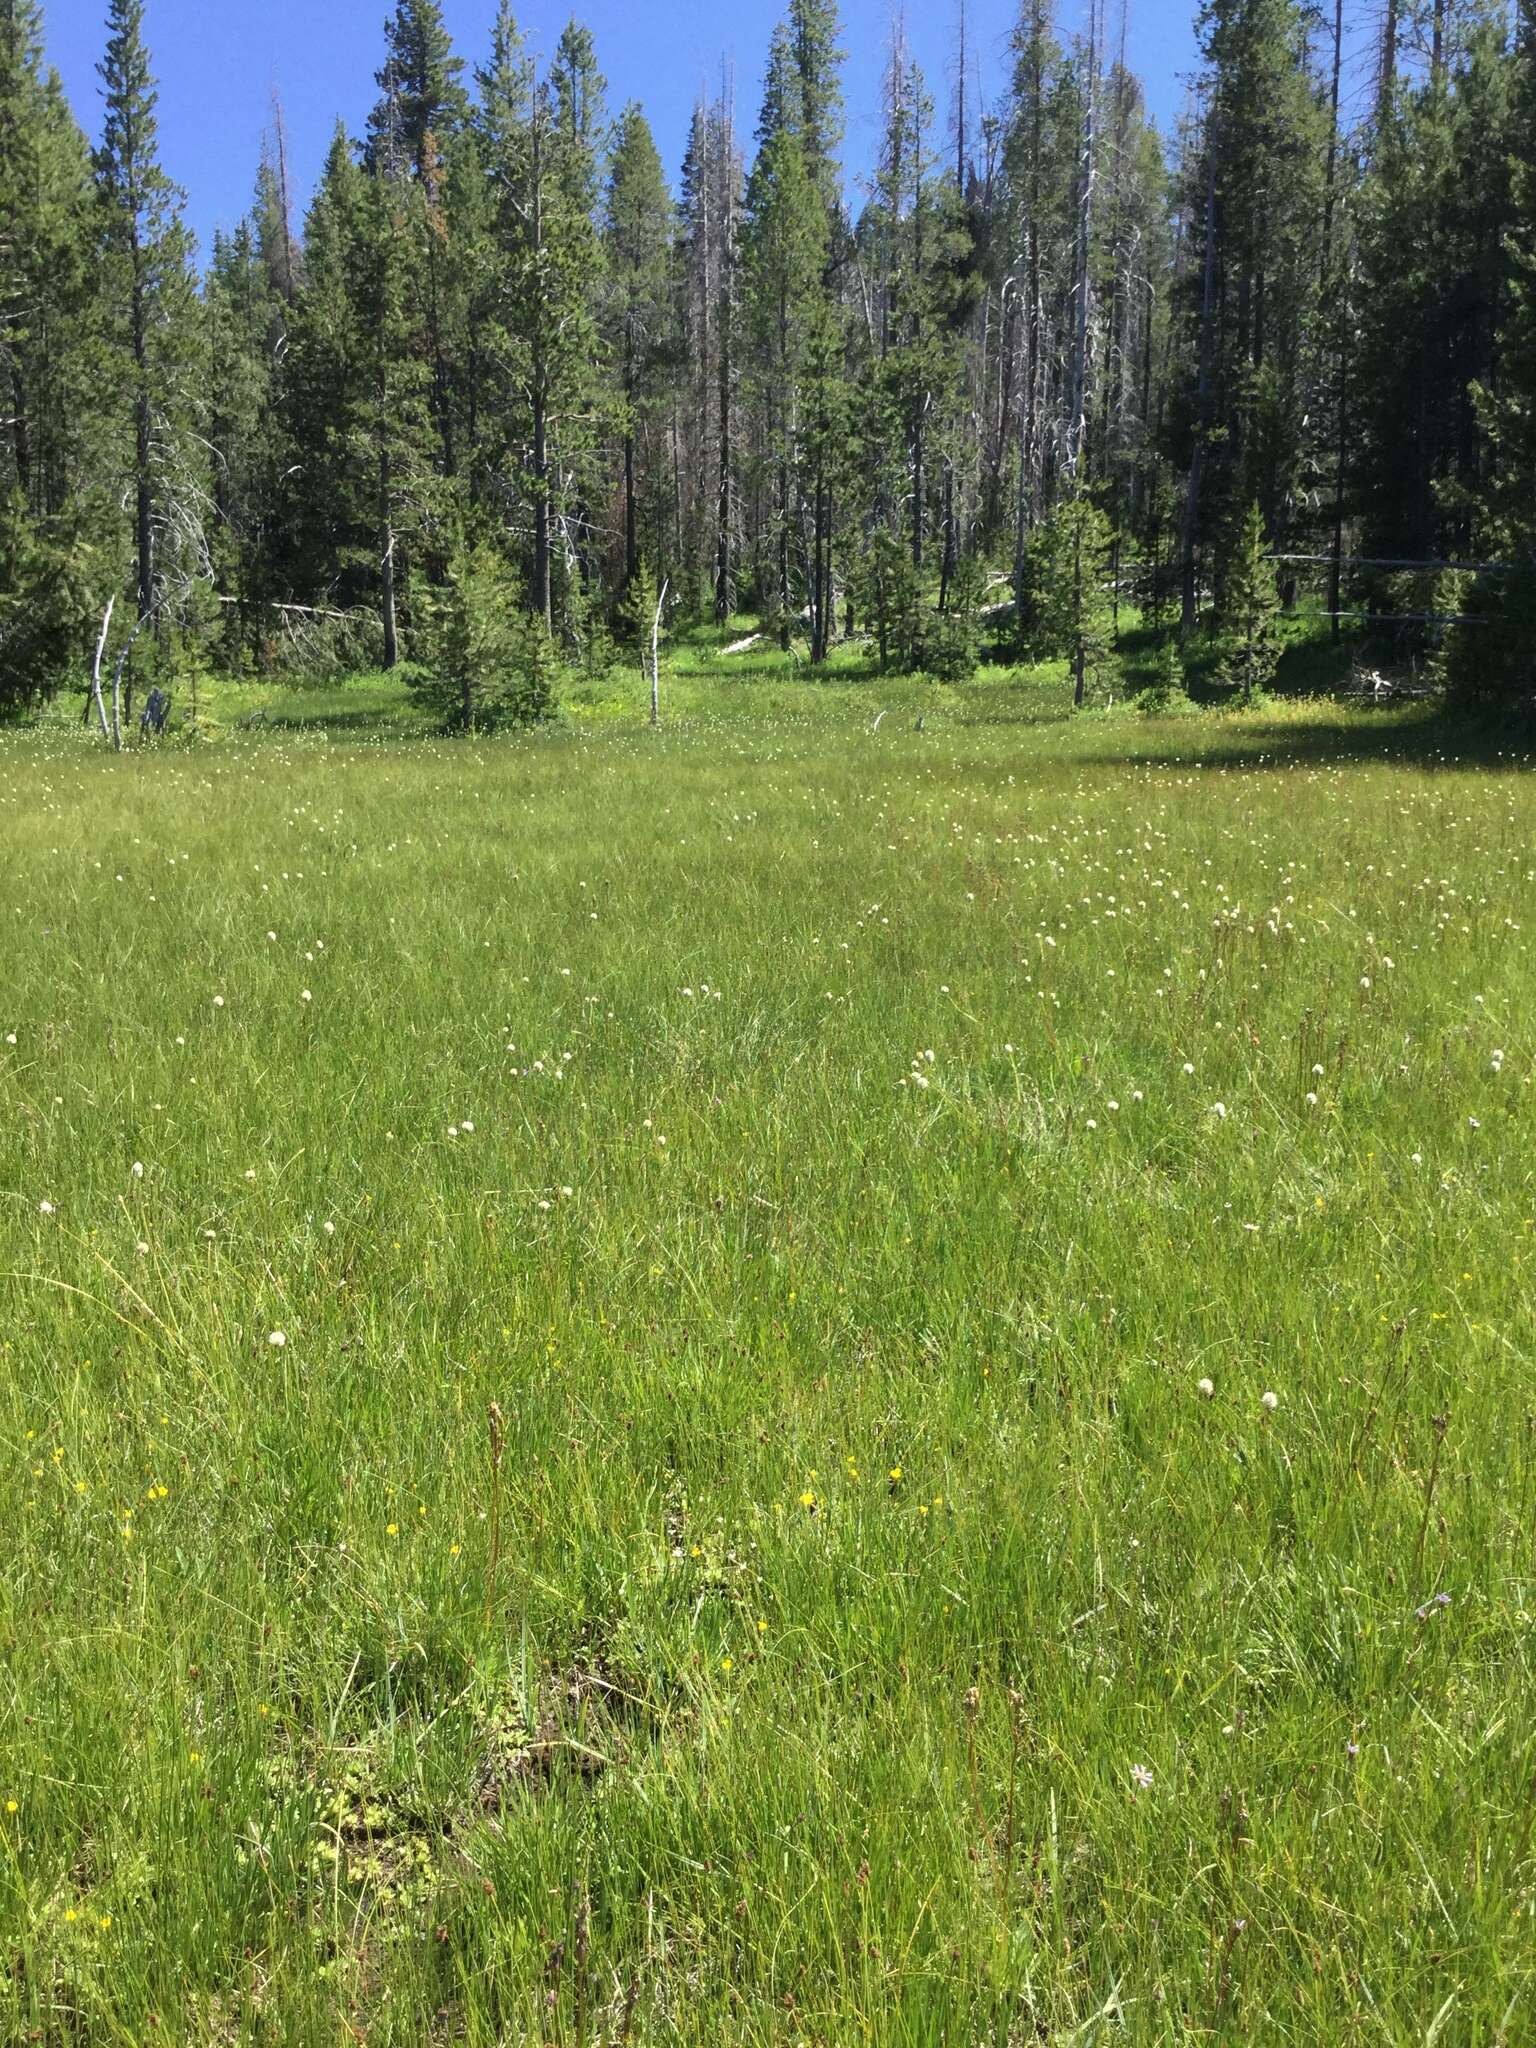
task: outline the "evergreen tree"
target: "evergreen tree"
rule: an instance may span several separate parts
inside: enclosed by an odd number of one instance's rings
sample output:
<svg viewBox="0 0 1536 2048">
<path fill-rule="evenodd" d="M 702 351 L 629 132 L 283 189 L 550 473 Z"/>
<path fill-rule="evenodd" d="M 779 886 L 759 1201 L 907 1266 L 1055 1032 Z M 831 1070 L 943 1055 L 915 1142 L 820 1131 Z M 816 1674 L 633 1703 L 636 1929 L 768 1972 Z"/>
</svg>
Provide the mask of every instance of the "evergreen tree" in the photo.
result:
<svg viewBox="0 0 1536 2048">
<path fill-rule="evenodd" d="M 96 159 L 103 241 L 100 272 L 111 388 L 123 420 L 124 467 L 134 503 L 135 590 L 140 621 L 151 618 L 177 567 L 185 580 L 201 566 L 204 483 L 193 429 L 201 404 L 196 300 L 191 268 L 192 249 L 180 215 L 182 196 L 159 166 L 156 112 L 157 95 L 143 38 L 143 0 L 109 0 L 107 49 L 99 68 L 105 104 L 104 134 Z"/>
<path fill-rule="evenodd" d="M 609 171 L 605 216 L 608 355 L 616 370 L 621 411 L 624 566 L 625 583 L 635 576 L 641 559 L 641 497 L 649 498 L 652 559 L 661 561 L 663 481 L 656 452 L 650 445 L 678 352 L 672 323 L 675 303 L 671 239 L 674 211 L 650 128 L 641 110 L 632 104 L 621 113 Z M 647 480 L 640 476 L 640 458 L 648 453 Z"/>
<path fill-rule="evenodd" d="M 1198 147 L 1188 163 L 1182 205 L 1198 236 L 1199 257 L 1185 272 L 1182 308 L 1188 340 L 1176 444 L 1188 468 L 1184 539 L 1185 629 L 1193 624 L 1201 558 L 1224 560 L 1221 539 L 1236 529 L 1245 506 L 1257 499 L 1269 531 L 1284 538 L 1307 512 L 1306 471 L 1316 458 L 1315 425 L 1327 414 L 1315 391 L 1321 362 L 1314 348 L 1321 288 L 1316 239 L 1323 210 L 1327 123 L 1307 68 L 1308 25 L 1295 0 L 1208 0 L 1200 22 L 1206 67 L 1206 109 Z"/>
<path fill-rule="evenodd" d="M 1244 703 L 1257 702 L 1273 679 L 1281 651 L 1277 625 L 1279 598 L 1260 507 L 1255 503 L 1248 508 L 1225 580 L 1223 622 L 1233 641 L 1219 671 L 1221 681 L 1238 691 Z"/>
<path fill-rule="evenodd" d="M 461 82 L 464 63 L 456 56 L 437 0 L 400 0 L 386 28 L 386 57 L 377 75 L 380 98 L 369 121 L 366 159 L 369 169 L 382 169 L 389 175 L 430 179 L 445 150 L 469 119 L 469 100 Z"/>
<path fill-rule="evenodd" d="M 1062 501 L 1031 537 L 1029 567 L 1036 635 L 1043 650 L 1069 660 L 1074 686 L 1074 706 L 1080 709 L 1086 700 L 1089 682 L 1102 668 L 1112 640 L 1112 601 L 1105 584 L 1113 547 L 1113 533 L 1106 515 L 1086 493 L 1080 492 Z"/>
<path fill-rule="evenodd" d="M 0 417 L 0 716 L 50 694 L 81 649 L 109 584 L 111 505 L 102 481 L 104 451 L 95 355 L 94 220 L 88 153 L 55 77 L 43 67 L 40 12 L 32 0 L 0 1 Z"/>
</svg>

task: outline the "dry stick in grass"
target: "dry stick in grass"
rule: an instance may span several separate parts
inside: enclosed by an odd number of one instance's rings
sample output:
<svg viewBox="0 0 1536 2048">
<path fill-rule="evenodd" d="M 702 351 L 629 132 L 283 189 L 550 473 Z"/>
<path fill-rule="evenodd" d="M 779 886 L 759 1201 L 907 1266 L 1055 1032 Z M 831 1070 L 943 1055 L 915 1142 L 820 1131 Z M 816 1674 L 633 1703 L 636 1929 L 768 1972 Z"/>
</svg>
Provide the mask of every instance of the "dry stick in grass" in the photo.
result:
<svg viewBox="0 0 1536 2048">
<path fill-rule="evenodd" d="M 1442 1453 L 1450 1419 L 1448 1414 L 1440 1414 L 1431 1418 L 1436 1438 L 1431 1467 L 1425 1484 L 1423 1513 L 1418 1533 L 1415 1554 L 1415 1575 L 1419 1575 L 1422 1565 L 1422 1556 L 1440 1470 Z"/>
<path fill-rule="evenodd" d="M 505 1444 L 505 1426 L 503 1413 L 497 1403 L 492 1400 L 487 1409 L 491 1455 L 490 1549 L 487 1575 L 486 1616 L 488 1626 L 495 1617 L 496 1586 L 500 1557 L 500 1476 Z"/>
</svg>

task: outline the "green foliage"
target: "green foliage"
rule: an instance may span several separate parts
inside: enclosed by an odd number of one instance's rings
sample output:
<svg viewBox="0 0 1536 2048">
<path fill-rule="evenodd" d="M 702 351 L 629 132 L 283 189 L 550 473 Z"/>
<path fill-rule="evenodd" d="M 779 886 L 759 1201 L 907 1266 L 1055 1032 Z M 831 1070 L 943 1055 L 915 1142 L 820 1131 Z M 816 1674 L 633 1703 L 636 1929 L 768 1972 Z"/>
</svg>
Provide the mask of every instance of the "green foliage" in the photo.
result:
<svg viewBox="0 0 1536 2048">
<path fill-rule="evenodd" d="M 9 718 L 49 698 L 73 671 L 75 681 L 83 686 L 87 676 L 94 596 L 91 558 L 79 536 L 64 528 L 43 529 L 34 519 L 20 493 L 0 501 L 0 719 Z"/>
<path fill-rule="evenodd" d="M 1279 598 L 1273 566 L 1267 558 L 1268 549 L 1262 513 L 1255 502 L 1247 511 L 1223 580 L 1224 608 L 1221 623 L 1228 637 L 1228 648 L 1218 671 L 1218 681 L 1237 692 L 1245 706 L 1258 703 L 1274 677 L 1282 649 L 1278 629 Z"/>
<path fill-rule="evenodd" d="M 1178 637 L 1170 633 L 1160 643 L 1156 651 L 1153 681 L 1137 696 L 1137 708 L 1148 715 L 1163 716 L 1187 707 L 1190 701 Z"/>
<path fill-rule="evenodd" d="M 483 544 L 461 546 L 450 560 L 443 588 L 431 595 L 424 641 L 425 666 L 410 679 L 417 699 L 463 731 L 482 730 L 505 724 L 532 724 L 551 713 L 556 696 L 557 659 L 543 624 L 523 613 L 515 581 L 497 551 Z"/>
<path fill-rule="evenodd" d="M 1075 706 L 1086 703 L 1089 688 L 1104 668 L 1112 641 L 1113 605 L 1107 582 L 1114 536 L 1107 516 L 1085 492 L 1066 498 L 1030 537 L 1027 562 L 1027 588 L 1033 639 L 1042 652 L 1068 660 L 1073 674 Z"/>
</svg>

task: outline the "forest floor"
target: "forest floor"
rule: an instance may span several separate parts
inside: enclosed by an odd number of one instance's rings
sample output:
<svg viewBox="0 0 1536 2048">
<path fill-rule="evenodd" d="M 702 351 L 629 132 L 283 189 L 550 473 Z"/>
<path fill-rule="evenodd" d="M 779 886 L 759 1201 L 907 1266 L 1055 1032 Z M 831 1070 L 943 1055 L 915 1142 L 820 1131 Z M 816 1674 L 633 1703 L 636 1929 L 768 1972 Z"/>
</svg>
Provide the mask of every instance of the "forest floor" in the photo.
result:
<svg viewBox="0 0 1536 2048">
<path fill-rule="evenodd" d="M 0 1554 L 0 2037 L 14 2042 L 509 2043 L 1513 2042 L 1536 2029 L 1536 1196 L 1533 1144 L 1536 781 L 1429 710 L 1363 711 L 1318 700 L 1208 717 L 1069 716 L 1059 671 L 965 687 L 808 682 L 771 664 L 733 684 L 685 650 L 663 677 L 663 727 L 646 728 L 637 680 L 599 685 L 550 731 L 487 741 L 410 736 L 398 684 L 208 695 L 225 743 L 110 756 L 70 719 L 1 737 L 0 1438 L 12 1532 Z"/>
</svg>

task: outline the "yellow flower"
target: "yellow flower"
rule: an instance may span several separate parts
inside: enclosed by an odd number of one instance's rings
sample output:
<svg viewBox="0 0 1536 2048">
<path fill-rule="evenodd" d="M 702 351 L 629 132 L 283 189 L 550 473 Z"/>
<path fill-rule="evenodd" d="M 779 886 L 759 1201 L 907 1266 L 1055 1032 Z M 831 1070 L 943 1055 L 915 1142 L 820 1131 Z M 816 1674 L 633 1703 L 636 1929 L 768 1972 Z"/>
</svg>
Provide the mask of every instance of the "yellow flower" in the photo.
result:
<svg viewBox="0 0 1536 2048">
<path fill-rule="evenodd" d="M 386 1534 L 392 1538 L 398 1534 L 398 1525 L 392 1522 L 387 1525 Z"/>
<path fill-rule="evenodd" d="M 721 1663 L 722 1671 L 729 1673 L 733 1668 L 733 1659 L 728 1655 L 722 1658 Z"/>
<path fill-rule="evenodd" d="M 902 1469 L 899 1465 L 891 1468 L 889 1472 L 889 1478 L 893 1483 L 900 1482 L 903 1476 Z"/>
<path fill-rule="evenodd" d="M 800 1496 L 800 1504 L 807 1509 L 813 1509 L 816 1503 L 816 1497 L 813 1491 L 805 1490 Z"/>
<path fill-rule="evenodd" d="M 194 1764 L 198 1763 L 203 1759 L 200 1751 L 194 1749 L 189 1752 L 189 1761 Z"/>
<path fill-rule="evenodd" d="M 100 1916 L 99 1925 L 104 1932 L 112 1926 L 112 1915 L 108 1913 Z"/>
<path fill-rule="evenodd" d="M 18 1803 L 14 1798 L 7 1800 L 5 1809 L 7 1814 L 12 1815 L 18 1812 L 19 1808 Z"/>
<path fill-rule="evenodd" d="M 453 1543 L 450 1547 L 450 1554 L 453 1556 L 459 1556 L 462 1547 L 457 1543 Z"/>
<path fill-rule="evenodd" d="M 759 1619 L 756 1625 L 759 1634 L 767 1632 L 768 1625 L 765 1619 Z"/>
</svg>

